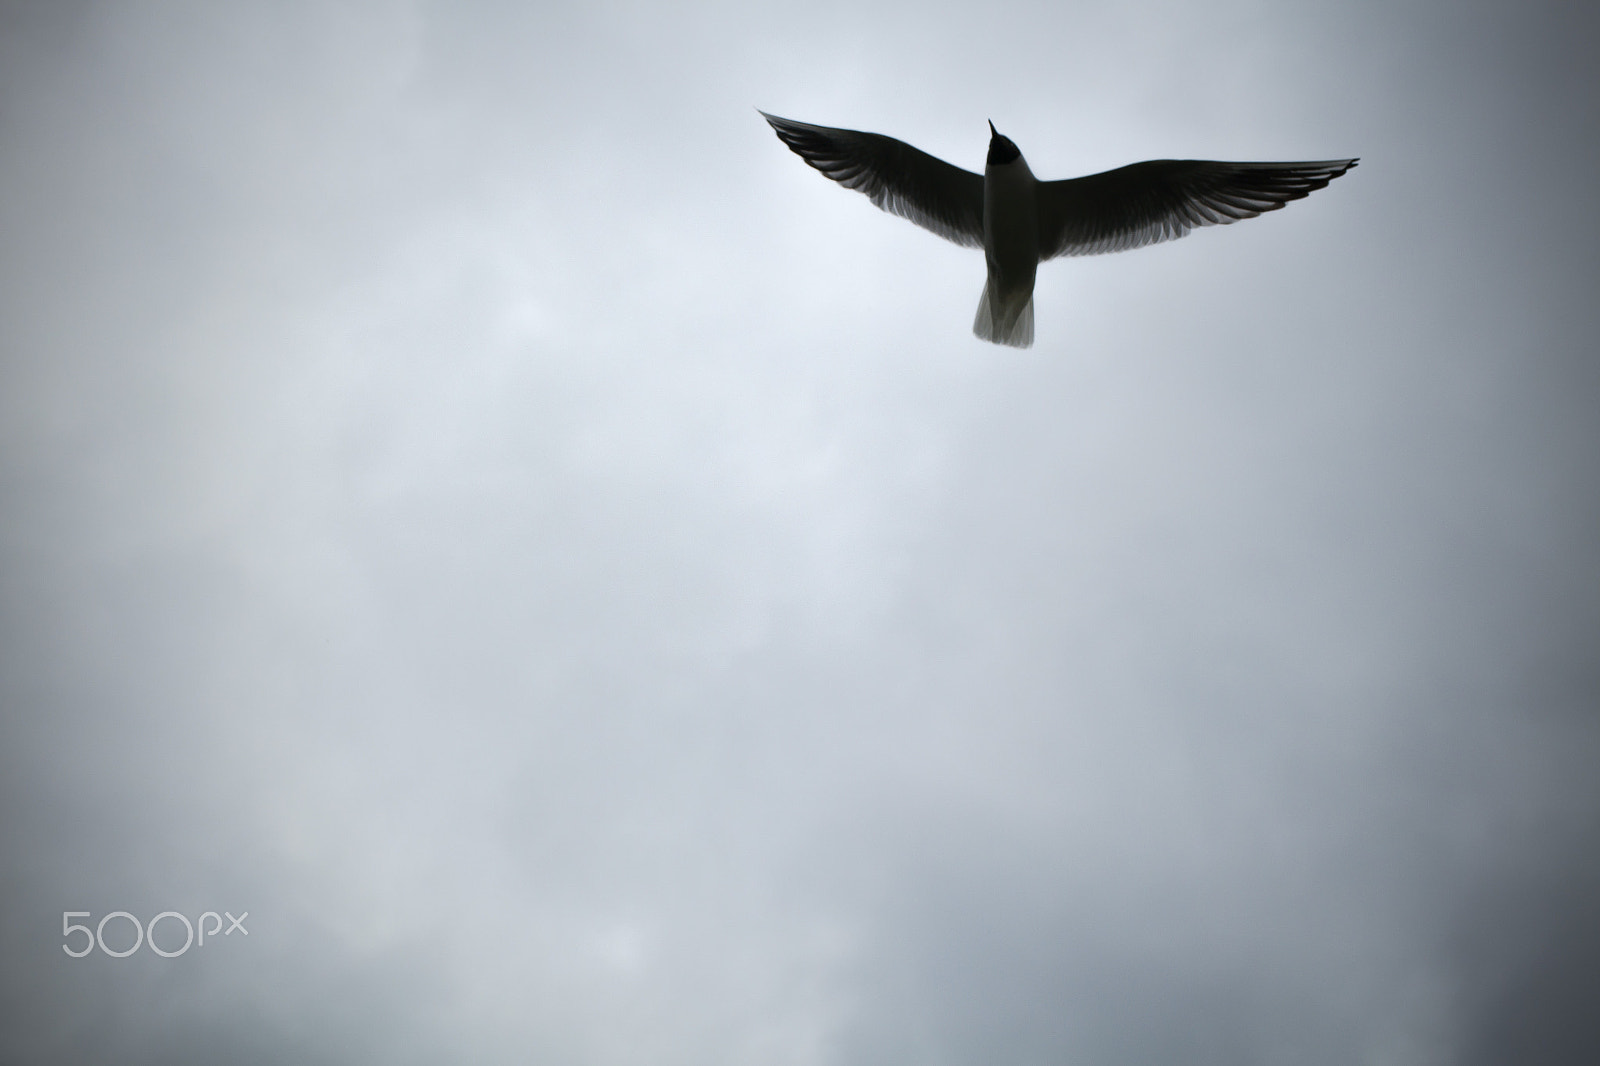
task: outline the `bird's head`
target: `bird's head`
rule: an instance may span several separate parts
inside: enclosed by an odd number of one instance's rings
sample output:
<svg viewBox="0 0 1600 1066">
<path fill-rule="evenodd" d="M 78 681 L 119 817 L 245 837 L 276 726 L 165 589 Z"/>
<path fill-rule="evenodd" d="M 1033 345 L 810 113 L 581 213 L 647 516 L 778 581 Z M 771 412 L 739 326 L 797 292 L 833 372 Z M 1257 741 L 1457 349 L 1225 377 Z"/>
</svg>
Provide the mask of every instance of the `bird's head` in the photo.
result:
<svg viewBox="0 0 1600 1066">
<path fill-rule="evenodd" d="M 1006 136 L 999 134 L 990 119 L 991 140 L 988 152 L 987 165 L 1003 165 L 1014 161 L 1020 158 L 1021 153 L 1014 143 Z"/>
</svg>

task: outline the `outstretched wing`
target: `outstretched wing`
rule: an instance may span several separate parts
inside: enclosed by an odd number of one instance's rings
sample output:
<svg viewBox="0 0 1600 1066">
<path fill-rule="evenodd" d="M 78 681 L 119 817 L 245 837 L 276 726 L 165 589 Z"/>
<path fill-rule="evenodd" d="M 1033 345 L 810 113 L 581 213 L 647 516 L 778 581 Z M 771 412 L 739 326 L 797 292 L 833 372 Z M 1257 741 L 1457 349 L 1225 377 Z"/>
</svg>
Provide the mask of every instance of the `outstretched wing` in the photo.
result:
<svg viewBox="0 0 1600 1066">
<path fill-rule="evenodd" d="M 1307 162 L 1225 162 L 1194 160 L 1163 160 L 1143 162 L 1106 172 L 1074 179 L 1041 183 L 1038 190 L 1041 260 L 1067 255 L 1086 255 L 1126 250 L 1181 237 L 1197 226 L 1229 223 L 1278 209 L 1321 188 L 1356 165 L 1356 159 Z"/>
<path fill-rule="evenodd" d="M 877 207 L 907 219 L 957 244 L 981 248 L 983 242 L 983 177 L 955 167 L 898 140 L 876 134 L 801 123 L 760 112 L 785 143 L 808 164 L 844 187 L 865 193 Z"/>
</svg>

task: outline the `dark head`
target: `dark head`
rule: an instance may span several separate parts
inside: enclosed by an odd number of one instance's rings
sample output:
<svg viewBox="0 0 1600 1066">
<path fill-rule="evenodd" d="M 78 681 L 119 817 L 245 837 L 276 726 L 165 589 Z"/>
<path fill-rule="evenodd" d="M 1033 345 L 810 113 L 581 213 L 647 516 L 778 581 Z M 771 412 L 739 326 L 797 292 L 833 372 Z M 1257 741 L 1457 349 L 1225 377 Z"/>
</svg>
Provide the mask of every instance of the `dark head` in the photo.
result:
<svg viewBox="0 0 1600 1066">
<path fill-rule="evenodd" d="M 991 140 L 988 152 L 987 165 L 1001 165 L 1010 163 L 1020 158 L 1021 153 L 1010 139 L 998 133 L 990 119 Z"/>
</svg>

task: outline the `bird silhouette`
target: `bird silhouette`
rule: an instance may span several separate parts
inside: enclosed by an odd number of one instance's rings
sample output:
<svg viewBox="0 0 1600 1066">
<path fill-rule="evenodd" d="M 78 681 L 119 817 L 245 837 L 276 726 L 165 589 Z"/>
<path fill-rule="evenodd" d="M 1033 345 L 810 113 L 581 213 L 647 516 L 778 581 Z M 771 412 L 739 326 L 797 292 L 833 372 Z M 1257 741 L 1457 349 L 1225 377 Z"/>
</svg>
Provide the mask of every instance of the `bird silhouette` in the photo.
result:
<svg viewBox="0 0 1600 1066">
<path fill-rule="evenodd" d="M 974 174 L 884 135 L 803 123 L 760 112 L 784 143 L 813 168 L 847 188 L 864 193 L 879 208 L 905 218 L 957 244 L 984 249 L 988 273 L 972 330 L 984 341 L 1024 348 L 1032 345 L 1034 333 L 1033 291 L 1038 263 L 1057 257 L 1122 251 L 1181 237 L 1195 227 L 1229 223 L 1277 209 L 1324 186 L 1356 165 L 1357 158 L 1302 162 L 1229 162 L 1198 160 L 1153 160 L 1079 178 L 1042 182 L 1035 178 L 1015 144 L 990 124 L 991 137 L 984 174 Z"/>
</svg>

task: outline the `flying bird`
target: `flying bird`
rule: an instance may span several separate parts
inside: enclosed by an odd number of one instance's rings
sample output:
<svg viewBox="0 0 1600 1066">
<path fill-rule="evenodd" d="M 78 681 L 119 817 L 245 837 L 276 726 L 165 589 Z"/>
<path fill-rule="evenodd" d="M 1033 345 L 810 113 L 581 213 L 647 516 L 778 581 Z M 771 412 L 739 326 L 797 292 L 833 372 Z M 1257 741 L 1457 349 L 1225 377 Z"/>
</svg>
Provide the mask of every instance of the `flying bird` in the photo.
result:
<svg viewBox="0 0 1600 1066">
<path fill-rule="evenodd" d="M 989 123 L 991 136 L 985 170 L 981 176 L 952 165 L 888 136 L 798 122 L 761 112 L 783 142 L 813 168 L 847 188 L 865 193 L 878 208 L 905 218 L 957 244 L 984 249 L 988 273 L 972 330 L 982 340 L 1024 348 L 1032 345 L 1034 332 L 1033 291 L 1038 263 L 1057 257 L 1122 251 L 1181 237 L 1193 228 L 1255 217 L 1322 188 L 1357 164 L 1356 158 L 1307 162 L 1227 162 L 1196 160 L 1153 160 L 1075 179 L 1043 182 L 1036 180 L 1015 144 Z"/>
</svg>

